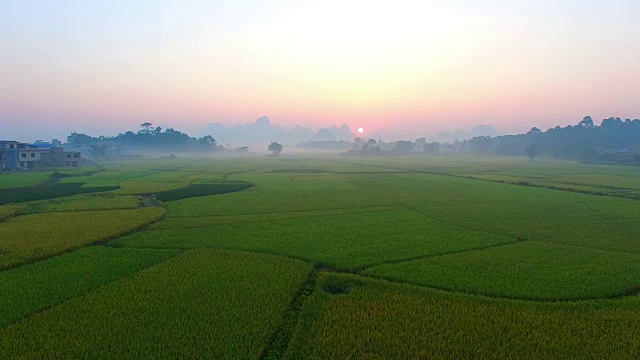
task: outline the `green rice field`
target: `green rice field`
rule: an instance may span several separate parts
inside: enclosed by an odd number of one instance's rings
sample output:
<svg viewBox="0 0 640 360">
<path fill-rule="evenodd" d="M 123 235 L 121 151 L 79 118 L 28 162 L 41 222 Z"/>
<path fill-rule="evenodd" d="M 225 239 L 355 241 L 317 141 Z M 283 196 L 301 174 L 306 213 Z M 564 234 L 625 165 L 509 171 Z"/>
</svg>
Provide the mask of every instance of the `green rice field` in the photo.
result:
<svg viewBox="0 0 640 360">
<path fill-rule="evenodd" d="M 99 164 L 95 167 L 54 174 L 49 172 L 0 175 L 0 326 L 0 359 L 82 358 L 367 359 L 640 359 L 640 171 L 635 167 L 504 157 L 434 156 L 309 156 L 224 157 L 157 160 Z"/>
</svg>

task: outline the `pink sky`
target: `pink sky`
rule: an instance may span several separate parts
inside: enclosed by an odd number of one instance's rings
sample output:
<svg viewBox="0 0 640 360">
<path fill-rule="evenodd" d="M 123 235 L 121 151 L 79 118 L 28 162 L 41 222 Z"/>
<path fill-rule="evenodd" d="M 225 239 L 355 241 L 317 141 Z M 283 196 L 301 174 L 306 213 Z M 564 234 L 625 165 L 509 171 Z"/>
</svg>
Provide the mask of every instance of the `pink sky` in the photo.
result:
<svg viewBox="0 0 640 360">
<path fill-rule="evenodd" d="M 299 124 L 315 129 L 343 123 L 391 138 L 427 137 L 443 130 L 469 129 L 479 124 L 491 124 L 504 133 L 523 132 L 534 126 L 545 128 L 576 123 L 589 114 L 598 122 L 605 117 L 640 118 L 640 44 L 637 40 L 640 24 L 633 14 L 640 13 L 637 1 L 615 1 L 605 4 L 581 3 L 579 8 L 569 1 L 515 1 L 508 6 L 498 1 L 411 1 L 384 2 L 342 1 L 304 2 L 283 0 L 270 3 L 247 1 L 194 2 L 182 7 L 172 1 L 95 3 L 80 2 L 46 9 L 37 0 L 0 5 L 0 48 L 0 121 L 3 125 L 0 137 L 29 141 L 40 138 L 64 137 L 72 131 L 110 135 L 127 130 L 136 130 L 141 121 L 167 125 L 197 136 L 209 121 L 229 125 L 252 122 L 263 114 L 287 129 Z"/>
</svg>

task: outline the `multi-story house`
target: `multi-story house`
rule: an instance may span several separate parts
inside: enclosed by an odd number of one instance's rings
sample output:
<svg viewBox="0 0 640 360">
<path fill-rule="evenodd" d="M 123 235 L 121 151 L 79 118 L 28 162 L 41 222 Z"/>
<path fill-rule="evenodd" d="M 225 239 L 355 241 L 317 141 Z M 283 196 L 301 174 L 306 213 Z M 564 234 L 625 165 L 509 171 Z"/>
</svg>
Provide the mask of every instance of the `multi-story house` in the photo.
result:
<svg viewBox="0 0 640 360">
<path fill-rule="evenodd" d="M 41 161 L 41 167 L 77 167 L 82 165 L 82 158 L 80 152 L 68 152 L 64 151 L 62 147 L 52 147 L 48 148 L 40 149 Z"/>
<path fill-rule="evenodd" d="M 0 141 L 0 151 L 2 159 L 2 169 L 31 169 L 36 168 L 40 159 L 40 155 L 37 148 L 33 146 L 15 141 Z"/>
<path fill-rule="evenodd" d="M 14 141 L 0 141 L 0 170 L 3 169 L 17 168 L 18 164 L 17 160 L 18 158 L 18 142 Z"/>
<path fill-rule="evenodd" d="M 19 153 L 18 163 L 20 169 L 34 169 L 40 165 L 39 163 L 41 159 L 40 153 L 39 149 L 30 145 L 26 145 L 24 149 L 19 149 L 18 153 Z"/>
<path fill-rule="evenodd" d="M 80 152 L 65 152 L 62 148 L 54 146 L 50 144 L 43 144 L 41 143 L 32 145 L 13 141 L 0 141 L 0 170 L 10 170 L 21 169 L 26 170 L 47 167 L 76 167 L 81 166 L 82 162 Z"/>
</svg>

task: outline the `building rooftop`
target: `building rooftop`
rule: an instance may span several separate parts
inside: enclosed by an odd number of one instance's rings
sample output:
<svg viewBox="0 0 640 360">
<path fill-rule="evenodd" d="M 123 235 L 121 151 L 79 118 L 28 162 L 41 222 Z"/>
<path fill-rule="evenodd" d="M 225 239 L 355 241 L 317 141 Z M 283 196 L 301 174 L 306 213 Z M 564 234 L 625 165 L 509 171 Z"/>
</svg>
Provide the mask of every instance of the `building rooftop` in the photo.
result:
<svg viewBox="0 0 640 360">
<path fill-rule="evenodd" d="M 35 143 L 30 145 L 31 146 L 37 147 L 39 149 L 50 149 L 58 147 L 54 145 L 49 143 Z"/>
</svg>

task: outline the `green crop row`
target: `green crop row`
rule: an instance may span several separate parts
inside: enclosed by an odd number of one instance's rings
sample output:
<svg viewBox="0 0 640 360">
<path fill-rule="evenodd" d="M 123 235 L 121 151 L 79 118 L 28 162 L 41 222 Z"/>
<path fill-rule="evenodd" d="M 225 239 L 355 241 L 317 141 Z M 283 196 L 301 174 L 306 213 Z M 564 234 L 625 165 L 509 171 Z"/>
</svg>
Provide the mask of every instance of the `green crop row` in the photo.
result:
<svg viewBox="0 0 640 360">
<path fill-rule="evenodd" d="M 170 210 L 171 216 L 201 216 L 224 215 L 261 214 L 343 208 L 356 208 L 370 206 L 396 205 L 402 203 L 396 198 L 357 187 L 350 183 L 344 176 L 336 174 L 305 174 L 244 173 L 233 176 L 238 180 L 250 182 L 257 186 L 239 192 L 217 195 L 210 197 L 206 196 L 175 201 L 167 205 Z"/>
<path fill-rule="evenodd" d="M 0 190 L 17 189 L 33 187 L 47 183 L 49 179 L 50 172 L 35 172 L 31 173 L 24 173 L 4 174 L 0 174 Z"/>
<path fill-rule="evenodd" d="M 378 174 L 374 175 L 349 175 L 352 184 L 378 194 L 380 198 L 392 197 L 430 217 L 458 226 L 524 239 L 551 242 L 561 244 L 640 253 L 640 244 L 638 237 L 640 226 L 636 216 L 640 213 L 640 202 L 634 200 L 599 196 L 474 180 L 424 174 L 403 174 L 387 175 Z"/>
<path fill-rule="evenodd" d="M 51 213 L 28 215 L 12 218 L 0 224 L 0 268 L 5 268 L 62 253 L 82 246 L 107 240 L 130 232 L 154 221 L 162 216 L 165 210 L 161 208 L 140 208 L 142 209 Z"/>
<path fill-rule="evenodd" d="M 177 254 L 176 250 L 132 249 L 117 249 L 97 246 L 86 248 L 36 263 L 5 271 L 0 272 L 0 301 L 3 305 L 0 309 L 0 327 L 23 318 L 30 314 L 57 304 L 96 288 L 101 285 L 123 277 L 166 259 Z"/>
<path fill-rule="evenodd" d="M 116 240 L 113 244 L 132 247 L 219 248 L 239 249 L 281 254 L 312 261 L 327 266 L 345 269 L 353 269 L 382 262 L 484 247 L 500 244 L 514 243 L 516 239 L 454 227 L 425 217 L 418 213 L 406 210 L 322 216 L 269 222 L 247 223 L 240 223 L 185 229 L 149 230 Z"/>
<path fill-rule="evenodd" d="M 448 293 L 365 279 L 356 276 L 322 273 L 318 280 L 314 294 L 303 308 L 285 359 L 578 359 L 637 359 L 640 354 L 640 316 L 637 297 L 623 302 L 608 301 L 552 304 L 499 300 Z"/>
<path fill-rule="evenodd" d="M 159 192 L 155 194 L 157 199 L 161 201 L 172 201 L 195 197 L 228 193 L 240 191 L 253 186 L 252 184 L 245 182 L 216 182 L 214 183 L 193 183 L 185 188 L 171 190 Z"/>
<path fill-rule="evenodd" d="M 27 189 L 16 191 L 5 190 L 0 193 L 0 205 L 4 204 L 15 203 L 30 201 L 63 197 L 76 194 L 83 183 L 57 183 L 49 186 L 31 189 Z"/>
<path fill-rule="evenodd" d="M 640 255 L 544 243 L 525 242 L 510 245 L 410 261 L 398 264 L 381 265 L 367 270 L 365 274 L 406 282 L 450 290 L 499 297 L 518 298 L 536 300 L 572 300 L 586 298 L 597 298 L 616 297 L 636 293 L 640 287 Z"/>
<path fill-rule="evenodd" d="M 9 205 L 0 205 L 0 221 L 3 221 L 9 218 L 14 216 L 25 208 L 27 206 L 24 204 L 11 204 Z"/>
<path fill-rule="evenodd" d="M 365 214 L 385 211 L 398 210 L 398 207 L 380 206 L 366 207 L 347 208 L 318 210 L 314 210 L 291 212 L 283 212 L 260 214 L 232 215 L 204 216 L 176 216 L 169 214 L 166 219 L 151 226 L 150 229 L 172 229 L 185 228 L 208 227 L 214 225 L 243 224 L 266 222 L 274 222 L 317 217 L 326 217 L 355 214 Z"/>
<path fill-rule="evenodd" d="M 121 209 L 133 209 L 139 207 L 143 199 L 138 196 L 118 196 L 111 194 L 92 194 L 90 195 L 82 195 L 28 203 L 25 208 L 21 213 L 26 214 L 30 214 L 47 212 L 68 211 L 81 211 L 98 210 Z"/>
<path fill-rule="evenodd" d="M 75 298 L 0 329 L 0 358 L 46 358 L 54 355 L 60 358 L 179 358 L 258 358 L 277 327 L 293 296 L 305 280 L 311 269 L 310 265 L 297 261 L 273 256 L 231 252 L 198 250 L 186 252 L 131 276 L 108 284 L 96 290 Z"/>
<path fill-rule="evenodd" d="M 138 182 L 122 181 L 120 187 L 120 188 L 114 191 L 115 194 L 122 195 L 135 195 L 154 194 L 156 193 L 186 188 L 189 184 L 188 183 L 172 182 L 159 182 L 155 181 L 143 182 Z"/>
<path fill-rule="evenodd" d="M 532 162 L 516 157 L 477 157 L 456 155 L 442 156 L 424 156 L 391 158 L 385 157 L 349 158 L 337 159 L 337 161 L 356 163 L 363 165 L 374 165 L 397 170 L 407 170 L 465 177 L 518 184 L 529 186 L 533 185 L 567 190 L 607 194 L 614 196 L 640 196 L 640 176 L 633 167 L 616 165 L 591 165 L 559 160 L 540 160 Z"/>
</svg>

